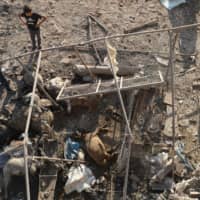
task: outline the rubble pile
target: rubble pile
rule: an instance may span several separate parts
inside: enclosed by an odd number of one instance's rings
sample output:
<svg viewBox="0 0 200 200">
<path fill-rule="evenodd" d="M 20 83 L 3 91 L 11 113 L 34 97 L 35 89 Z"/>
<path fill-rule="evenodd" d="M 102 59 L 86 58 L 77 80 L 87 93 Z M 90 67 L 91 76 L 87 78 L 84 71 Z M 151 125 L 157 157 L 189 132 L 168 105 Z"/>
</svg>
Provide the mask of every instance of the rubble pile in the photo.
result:
<svg viewBox="0 0 200 200">
<path fill-rule="evenodd" d="M 93 199 L 112 200 L 116 199 L 153 200 L 196 200 L 200 198 L 200 160 L 198 155 L 199 151 L 199 78 L 195 74 L 200 71 L 197 66 L 198 58 L 191 50 L 184 49 L 182 43 L 187 43 L 187 29 L 177 36 L 174 31 L 174 38 L 166 37 L 161 32 L 159 37 L 165 37 L 163 49 L 166 50 L 168 38 L 173 39 L 174 51 L 170 48 L 169 56 L 164 53 L 159 54 L 151 51 L 129 49 L 132 41 L 124 37 L 95 43 L 90 42 L 85 45 L 66 46 L 52 51 L 39 50 L 26 55 L 26 49 L 20 49 L 20 56 L 13 57 L 12 51 L 8 60 L 8 53 L 2 49 L 2 57 L 0 64 L 0 199 L 27 199 L 27 176 L 29 180 L 30 194 L 31 199 Z M 88 40 L 109 35 L 111 31 L 109 25 L 101 20 L 101 14 L 87 14 L 84 23 L 78 30 L 87 32 Z M 152 5 L 146 0 L 143 5 L 151 5 L 162 6 L 168 10 L 170 16 L 174 14 L 175 10 L 190 8 L 194 1 L 168 1 L 162 0 L 160 5 L 154 1 Z M 20 8 L 18 2 L 1 1 L 0 6 L 0 28 L 1 22 L 15 15 L 14 8 Z M 155 28 L 159 26 L 158 20 L 152 20 L 148 22 L 124 30 L 125 35 L 138 31 Z M 59 39 L 56 35 L 64 32 L 54 23 L 56 29 L 55 41 Z M 128 6 L 127 2 L 122 1 L 116 3 L 121 8 Z M 140 46 L 137 39 L 134 48 L 138 45 L 143 48 L 147 45 L 146 40 Z M 12 43 L 7 39 L 4 44 L 0 41 L 2 48 Z M 54 0 L 47 4 L 51 9 L 56 6 Z M 172 78 L 173 65 L 175 65 L 175 85 Z M 27 123 L 31 112 L 30 127 Z M 148 45 L 152 45 L 152 40 L 148 39 Z M 74 23 L 81 19 L 74 18 Z M 8 38 L 9 34 L 4 35 L 0 36 Z M 178 39 L 181 45 L 175 44 Z"/>
</svg>

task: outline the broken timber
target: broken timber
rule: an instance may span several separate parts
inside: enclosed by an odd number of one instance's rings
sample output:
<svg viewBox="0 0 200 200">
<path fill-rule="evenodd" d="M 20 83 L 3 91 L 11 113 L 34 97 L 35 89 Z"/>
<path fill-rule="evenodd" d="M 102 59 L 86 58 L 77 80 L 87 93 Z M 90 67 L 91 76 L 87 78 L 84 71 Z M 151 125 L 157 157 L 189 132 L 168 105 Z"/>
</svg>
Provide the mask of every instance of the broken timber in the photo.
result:
<svg viewBox="0 0 200 200">
<path fill-rule="evenodd" d="M 93 74 L 98 75 L 112 75 L 112 72 L 110 66 L 104 65 L 87 65 L 88 68 Z M 140 70 L 138 67 L 132 66 L 119 66 L 118 69 L 117 74 L 118 76 L 122 76 L 133 75 Z M 89 74 L 87 69 L 86 69 L 84 65 L 76 64 L 74 68 L 74 72 L 80 76 L 85 76 Z"/>
<path fill-rule="evenodd" d="M 114 80 L 106 81 L 101 81 L 101 78 L 97 83 L 81 84 L 74 85 L 66 88 L 63 87 L 60 92 L 56 99 L 59 100 L 70 99 L 84 96 L 88 96 L 100 94 L 110 93 L 115 92 L 117 91 L 116 86 Z M 119 77 L 117 81 L 120 87 L 120 90 L 126 90 L 142 88 L 147 87 L 156 86 L 160 85 L 164 83 L 164 80 L 161 72 L 157 70 L 157 73 L 153 75 L 146 76 L 138 78 L 134 78 L 134 77 L 129 78 Z"/>
</svg>

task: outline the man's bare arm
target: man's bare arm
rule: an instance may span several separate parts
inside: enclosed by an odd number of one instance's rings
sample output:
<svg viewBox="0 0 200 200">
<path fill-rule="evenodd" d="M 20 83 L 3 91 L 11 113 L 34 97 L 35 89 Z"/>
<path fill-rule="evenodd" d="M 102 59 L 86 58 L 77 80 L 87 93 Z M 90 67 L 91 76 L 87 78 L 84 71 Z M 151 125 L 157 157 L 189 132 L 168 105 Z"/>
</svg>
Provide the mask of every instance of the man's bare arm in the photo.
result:
<svg viewBox="0 0 200 200">
<path fill-rule="evenodd" d="M 41 20 L 38 21 L 37 26 L 38 27 L 43 23 L 45 23 L 43 22 L 47 20 L 47 17 L 43 16 L 41 19 Z"/>
<path fill-rule="evenodd" d="M 19 17 L 19 18 L 21 22 L 23 25 L 27 25 L 26 21 L 24 19 L 20 14 Z"/>
</svg>

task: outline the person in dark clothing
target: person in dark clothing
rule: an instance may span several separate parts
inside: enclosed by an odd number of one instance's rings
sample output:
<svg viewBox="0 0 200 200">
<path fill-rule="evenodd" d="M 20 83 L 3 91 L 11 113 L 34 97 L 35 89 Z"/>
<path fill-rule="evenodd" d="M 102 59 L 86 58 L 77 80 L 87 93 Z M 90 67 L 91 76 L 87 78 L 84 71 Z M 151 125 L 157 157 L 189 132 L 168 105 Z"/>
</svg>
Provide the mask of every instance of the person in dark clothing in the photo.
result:
<svg viewBox="0 0 200 200">
<path fill-rule="evenodd" d="M 42 16 L 41 15 L 36 13 L 32 13 L 32 9 L 27 6 L 24 6 L 23 11 L 23 13 L 19 15 L 20 21 L 25 25 L 26 25 L 29 31 L 31 40 L 32 42 L 32 50 L 35 50 L 36 48 L 41 49 L 41 41 L 40 30 L 40 26 L 46 19 L 46 17 Z M 37 48 L 36 45 L 36 37 L 37 39 Z"/>
<path fill-rule="evenodd" d="M 0 70 L 0 85 L 3 84 L 1 85 L 5 85 L 4 86 L 7 90 L 8 91 L 12 91 L 7 80 L 5 78 L 1 70 L 1 67 Z"/>
</svg>

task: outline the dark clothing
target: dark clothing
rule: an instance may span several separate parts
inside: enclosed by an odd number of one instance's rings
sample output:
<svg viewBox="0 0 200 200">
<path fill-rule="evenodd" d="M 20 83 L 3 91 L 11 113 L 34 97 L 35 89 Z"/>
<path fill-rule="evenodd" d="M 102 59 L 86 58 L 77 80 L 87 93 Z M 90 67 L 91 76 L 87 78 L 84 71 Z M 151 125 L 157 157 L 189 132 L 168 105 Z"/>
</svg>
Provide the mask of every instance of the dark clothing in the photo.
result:
<svg viewBox="0 0 200 200">
<path fill-rule="evenodd" d="M 35 50 L 36 48 L 36 37 L 37 39 L 37 46 L 40 50 L 41 46 L 41 41 L 40 32 L 40 28 L 36 26 L 39 20 L 42 19 L 42 16 L 36 13 L 32 13 L 32 15 L 30 16 L 26 16 L 24 12 L 23 14 L 22 12 L 21 17 L 24 17 L 26 20 L 27 25 L 29 32 L 32 44 L 32 50 Z"/>
<path fill-rule="evenodd" d="M 32 48 L 33 50 L 36 49 L 36 37 L 37 39 L 37 45 L 39 46 L 37 46 L 40 50 L 41 46 L 41 42 L 40 29 L 36 30 L 33 30 L 29 29 L 30 36 L 32 44 Z"/>
<path fill-rule="evenodd" d="M 3 84 L 8 91 L 11 91 L 8 81 L 6 80 L 0 68 L 0 85 Z"/>
<path fill-rule="evenodd" d="M 42 16 L 36 13 L 32 13 L 32 15 L 30 16 L 26 16 L 24 12 L 23 14 L 22 12 L 21 17 L 24 17 L 26 19 L 27 25 L 29 30 L 37 30 L 40 28 L 35 26 L 37 25 L 39 19 L 42 19 Z"/>
</svg>

